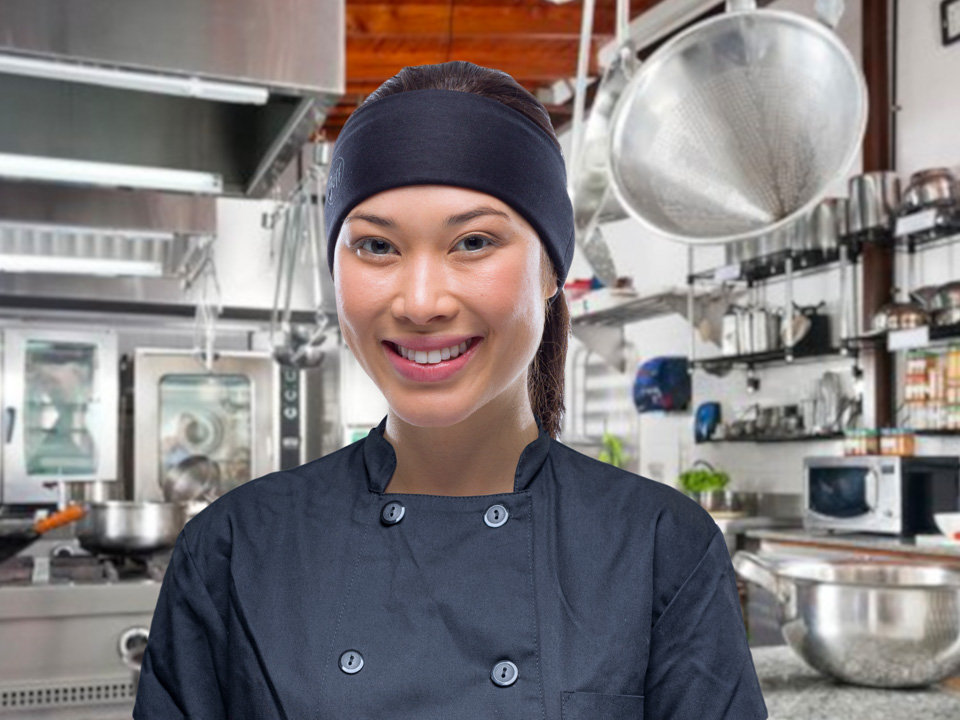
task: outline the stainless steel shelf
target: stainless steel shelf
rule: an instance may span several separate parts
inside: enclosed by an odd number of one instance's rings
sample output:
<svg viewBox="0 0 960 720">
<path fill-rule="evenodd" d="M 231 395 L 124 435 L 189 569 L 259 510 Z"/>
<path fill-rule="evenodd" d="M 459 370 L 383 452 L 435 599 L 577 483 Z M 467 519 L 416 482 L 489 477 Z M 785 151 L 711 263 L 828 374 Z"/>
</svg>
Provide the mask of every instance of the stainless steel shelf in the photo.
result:
<svg viewBox="0 0 960 720">
<path fill-rule="evenodd" d="M 572 309 L 571 314 L 571 323 L 575 325 L 589 325 L 607 327 L 621 327 L 627 324 L 675 313 L 685 314 L 687 301 L 687 289 L 674 289 L 664 292 L 647 296 L 625 295 L 614 298 L 605 298 L 603 303 L 597 303 L 597 310 L 590 309 L 590 294 L 572 302 L 581 304 L 585 311 L 577 313 Z"/>
</svg>

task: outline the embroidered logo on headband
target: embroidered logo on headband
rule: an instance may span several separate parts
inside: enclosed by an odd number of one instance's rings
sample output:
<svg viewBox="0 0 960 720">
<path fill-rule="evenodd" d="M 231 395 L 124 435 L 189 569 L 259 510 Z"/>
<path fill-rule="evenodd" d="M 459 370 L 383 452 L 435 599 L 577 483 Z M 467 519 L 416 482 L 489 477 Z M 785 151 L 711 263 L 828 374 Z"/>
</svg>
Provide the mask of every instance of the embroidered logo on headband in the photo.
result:
<svg viewBox="0 0 960 720">
<path fill-rule="evenodd" d="M 338 188 L 342 185 L 344 172 L 344 158 L 338 156 L 331 167 L 328 177 L 328 182 L 326 190 L 326 197 L 328 201 L 332 202 L 336 199 Z"/>
</svg>

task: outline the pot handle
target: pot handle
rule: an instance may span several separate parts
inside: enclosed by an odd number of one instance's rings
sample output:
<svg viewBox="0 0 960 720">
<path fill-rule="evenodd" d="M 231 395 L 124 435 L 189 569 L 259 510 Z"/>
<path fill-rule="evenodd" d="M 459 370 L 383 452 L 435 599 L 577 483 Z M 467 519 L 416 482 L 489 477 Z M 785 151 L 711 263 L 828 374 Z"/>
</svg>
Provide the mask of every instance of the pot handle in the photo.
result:
<svg viewBox="0 0 960 720">
<path fill-rule="evenodd" d="M 780 578 L 774 566 L 770 563 L 756 554 L 742 550 L 736 552 L 732 559 L 733 566 L 737 573 L 749 582 L 756 584 L 775 595 L 781 606 L 781 610 L 784 617 L 789 619 L 796 615 L 796 607 L 794 589 L 792 582 Z"/>
<path fill-rule="evenodd" d="M 81 518 L 86 514 L 87 510 L 85 505 L 79 504 L 70 504 L 65 508 L 54 513 L 45 518 L 39 520 L 34 524 L 34 528 L 37 532 L 42 534 L 57 527 L 63 526 Z"/>
<path fill-rule="evenodd" d="M 753 553 L 745 551 L 737 551 L 732 560 L 735 571 L 746 580 L 762 587 L 773 594 L 779 594 L 780 584 L 773 566 Z"/>
</svg>

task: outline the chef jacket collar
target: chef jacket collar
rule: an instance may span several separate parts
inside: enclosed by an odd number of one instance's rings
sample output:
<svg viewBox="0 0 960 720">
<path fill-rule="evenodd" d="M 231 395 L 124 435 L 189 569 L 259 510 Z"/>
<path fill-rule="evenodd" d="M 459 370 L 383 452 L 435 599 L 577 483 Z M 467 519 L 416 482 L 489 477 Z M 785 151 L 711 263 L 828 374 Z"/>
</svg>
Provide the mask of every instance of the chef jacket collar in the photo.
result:
<svg viewBox="0 0 960 720">
<path fill-rule="evenodd" d="M 378 426 L 370 430 L 363 443 L 363 457 L 367 474 L 368 487 L 371 492 L 383 493 L 396 468 L 397 460 L 395 451 L 391 443 L 383 436 L 388 416 L 384 416 Z M 551 437 L 544 427 L 538 414 L 534 413 L 539 434 L 537 438 L 525 446 L 520 456 L 515 474 L 514 493 L 525 490 L 544 463 L 549 450 Z"/>
</svg>

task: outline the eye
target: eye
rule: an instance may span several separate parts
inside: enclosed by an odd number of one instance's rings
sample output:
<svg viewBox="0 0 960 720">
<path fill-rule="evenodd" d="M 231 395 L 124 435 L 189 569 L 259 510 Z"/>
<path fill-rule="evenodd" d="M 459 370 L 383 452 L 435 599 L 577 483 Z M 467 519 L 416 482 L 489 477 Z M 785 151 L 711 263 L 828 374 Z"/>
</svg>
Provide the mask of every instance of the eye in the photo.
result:
<svg viewBox="0 0 960 720">
<path fill-rule="evenodd" d="M 480 240 L 485 241 L 490 244 L 495 244 L 489 237 L 475 234 L 476 235 L 470 235 L 461 240 L 458 245 L 466 242 L 472 240 Z M 475 245 L 474 250 L 481 250 L 487 246 L 482 246 L 476 247 Z"/>
<path fill-rule="evenodd" d="M 366 238 L 352 246 L 355 248 L 360 248 L 364 247 L 369 243 L 375 244 L 374 247 L 381 249 L 393 248 L 392 247 L 389 242 L 378 238 Z M 384 255 L 389 253 L 383 252 L 378 252 L 370 250 L 366 250 L 374 255 Z"/>
</svg>

